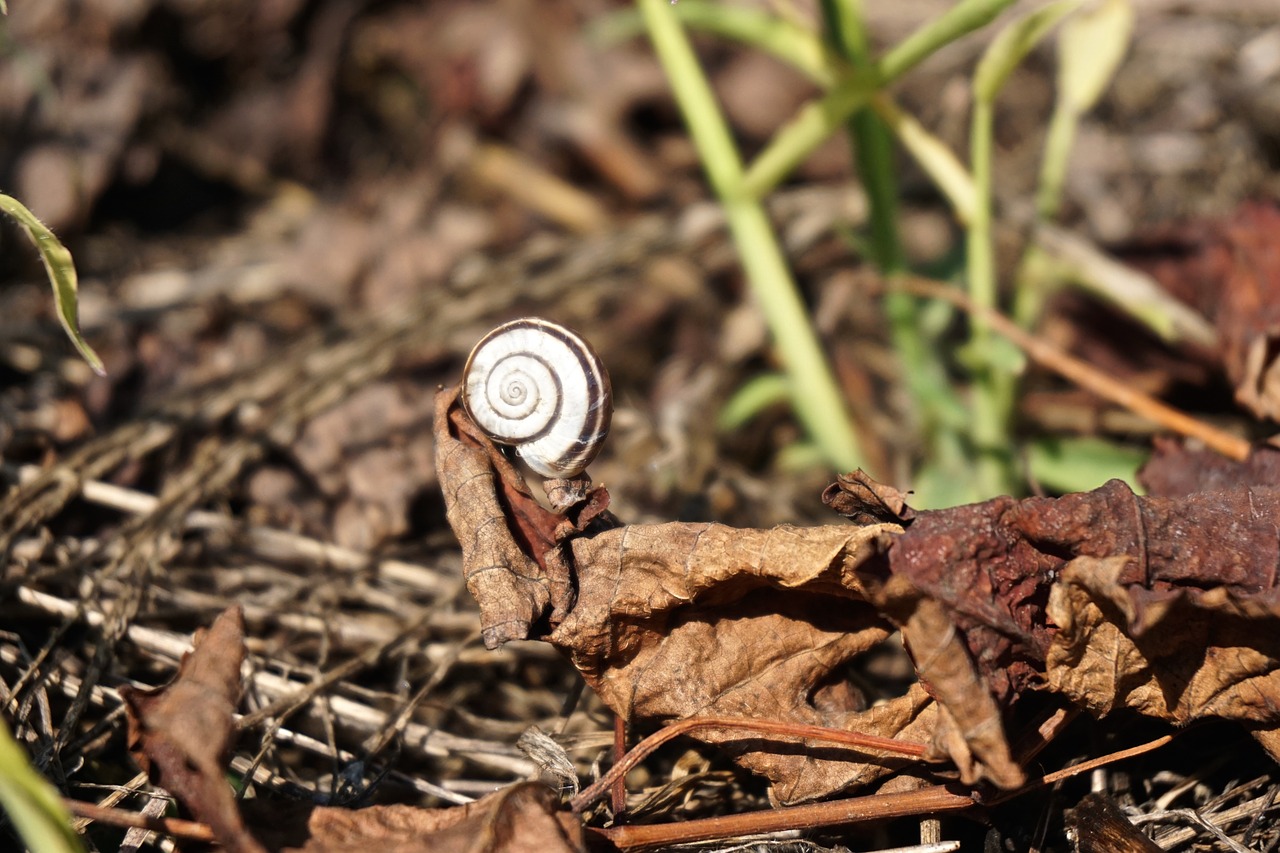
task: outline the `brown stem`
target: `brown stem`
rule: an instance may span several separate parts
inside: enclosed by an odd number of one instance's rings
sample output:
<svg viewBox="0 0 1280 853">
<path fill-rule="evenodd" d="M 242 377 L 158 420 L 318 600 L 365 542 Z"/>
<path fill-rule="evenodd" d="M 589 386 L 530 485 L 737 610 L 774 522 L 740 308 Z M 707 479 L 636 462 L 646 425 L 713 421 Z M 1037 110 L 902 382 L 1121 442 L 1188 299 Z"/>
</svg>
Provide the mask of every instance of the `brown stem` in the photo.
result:
<svg viewBox="0 0 1280 853">
<path fill-rule="evenodd" d="M 610 791 L 612 812 L 615 817 L 622 814 L 626 808 L 626 797 L 625 774 L 618 774 L 615 779 Z M 626 723 L 621 715 L 614 715 L 614 762 L 615 766 L 622 761 L 626 753 Z"/>
<path fill-rule="evenodd" d="M 789 830 L 846 824 L 914 815 L 957 811 L 975 806 L 975 801 L 968 793 L 957 793 L 943 786 L 934 786 L 914 791 L 883 794 L 668 824 L 628 826 L 590 830 L 622 848 L 648 847 Z"/>
<path fill-rule="evenodd" d="M 864 749 L 871 749 L 919 758 L 923 756 L 927 748 L 924 744 L 915 743 L 883 737 L 808 725 L 734 717 L 708 716 L 680 720 L 649 736 L 639 743 L 598 780 L 571 800 L 570 805 L 573 813 L 580 813 L 597 800 L 617 779 L 621 778 L 659 746 L 675 737 L 699 729 L 718 728 L 806 738 Z"/>
<path fill-rule="evenodd" d="M 621 848 L 643 848 L 789 830 L 838 825 L 917 815 L 930 815 L 998 804 L 1030 791 L 1103 766 L 1157 749 L 1177 737 L 1175 732 L 1135 747 L 1128 748 L 1045 775 L 1014 791 L 1003 792 L 995 796 L 980 796 L 978 789 L 966 791 L 955 786 L 933 786 L 909 792 L 882 794 L 669 824 L 613 827 L 605 829 L 588 827 L 588 831 Z M 681 726 L 686 723 L 700 723 L 716 727 L 729 727 L 726 719 L 702 718 L 681 721 L 646 739 L 626 756 L 627 770 L 639 759 L 634 757 L 653 740 L 678 728 L 685 730 L 696 726 Z M 1069 712 L 1052 714 L 1039 725 L 1039 733 L 1049 740 L 1074 715 Z M 575 812 L 582 811 L 579 802 L 587 804 L 593 799 L 590 791 L 604 783 L 603 779 L 579 795 L 571 804 Z M 815 728 L 774 723 L 767 730 Z M 756 728 L 748 725 L 765 721 L 737 721 L 733 727 Z M 900 746 L 919 746 L 890 741 Z M 855 733 L 837 732 L 841 736 Z"/>
<path fill-rule="evenodd" d="M 154 817 L 123 809 L 106 808 L 93 803 L 64 798 L 63 802 L 73 815 L 115 827 L 147 829 L 164 835 L 200 842 L 208 843 L 216 841 L 209 825 L 192 821 L 167 817 Z"/>
<path fill-rule="evenodd" d="M 1239 461 L 1246 460 L 1251 449 L 1248 441 L 1212 426 L 1120 382 L 1085 362 L 1072 356 L 1045 340 L 1031 335 L 1000 313 L 974 304 L 965 294 L 944 284 L 916 277 L 906 277 L 894 282 L 894 287 L 918 296 L 946 301 L 986 323 L 995 331 L 1023 350 L 1032 361 L 1095 394 L 1174 432 L 1197 439 L 1224 456 Z"/>
</svg>

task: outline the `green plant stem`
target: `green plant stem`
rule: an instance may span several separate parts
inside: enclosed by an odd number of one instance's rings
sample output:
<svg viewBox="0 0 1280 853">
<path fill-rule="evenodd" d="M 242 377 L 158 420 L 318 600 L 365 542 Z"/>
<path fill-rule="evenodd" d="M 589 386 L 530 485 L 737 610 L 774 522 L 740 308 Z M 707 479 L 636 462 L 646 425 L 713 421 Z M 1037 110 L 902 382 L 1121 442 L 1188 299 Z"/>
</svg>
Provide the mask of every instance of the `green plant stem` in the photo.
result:
<svg viewBox="0 0 1280 853">
<path fill-rule="evenodd" d="M 972 318 L 971 351 L 975 375 L 972 408 L 972 436 L 976 449 L 975 476 L 978 493 L 988 496 L 1008 493 L 1013 486 L 1011 442 L 1009 424 L 1014 398 L 1014 375 L 994 362 L 995 341 L 989 325 L 979 312 Z M 967 275 L 970 299 L 978 308 L 994 311 L 998 308 L 992 233 L 992 194 L 991 175 L 994 132 L 994 110 L 991 101 L 975 98 L 972 117 L 970 147 L 976 202 L 967 234 Z"/>
<path fill-rule="evenodd" d="M 1012 4 L 1015 0 L 961 0 L 937 18 L 924 24 L 885 54 L 876 65 L 879 73 L 885 82 L 893 81 L 941 48 L 967 34 L 985 26 Z"/>
<path fill-rule="evenodd" d="M 697 0 L 678 4 L 673 10 L 679 19 L 692 29 L 715 34 L 746 44 L 790 64 L 820 86 L 827 88 L 835 84 L 839 69 L 813 31 L 795 22 L 754 7 Z"/>
<path fill-rule="evenodd" d="M 865 70 L 853 70 L 822 98 L 805 105 L 791 122 L 781 129 L 747 169 L 744 180 L 744 191 L 757 199 L 765 196 L 833 133 L 877 91 L 892 82 L 941 47 L 987 24 L 1014 0 L 962 0 L 941 16 L 921 27 Z"/>
<path fill-rule="evenodd" d="M 855 166 L 868 199 L 872 260 L 883 275 L 892 277 L 907 270 L 907 262 L 898 227 L 898 195 L 890 131 L 868 105 L 857 110 L 847 124 Z M 930 402 L 936 400 L 939 379 L 945 389 L 946 384 L 940 370 L 941 362 L 921 332 L 916 299 L 895 289 L 885 297 L 884 308 L 892 339 L 917 418 L 929 440 L 936 434 L 941 419 L 930 415 Z M 865 73 L 870 66 L 869 47 L 860 0 L 821 0 L 827 39 L 833 52 L 852 67 Z"/>
<path fill-rule="evenodd" d="M 875 256 L 874 261 L 882 273 L 893 274 L 906 269 L 906 260 L 897 225 L 898 203 L 891 135 L 872 110 L 864 105 L 854 112 L 847 125 L 853 146 L 854 161 L 869 200 L 871 241 Z M 860 0 L 822 0 L 821 4 L 829 43 L 836 54 L 856 69 L 865 73 L 870 67 L 869 49 Z"/>
<path fill-rule="evenodd" d="M 683 29 L 667 0 L 637 0 L 656 52 L 668 76 L 677 101 L 712 186 L 720 201 L 750 284 L 768 322 L 792 385 L 792 398 L 798 416 L 832 463 L 844 470 L 854 470 L 861 462 L 856 434 L 837 383 L 821 347 L 775 235 L 759 199 L 744 192 L 742 164 L 727 125 Z"/>
</svg>

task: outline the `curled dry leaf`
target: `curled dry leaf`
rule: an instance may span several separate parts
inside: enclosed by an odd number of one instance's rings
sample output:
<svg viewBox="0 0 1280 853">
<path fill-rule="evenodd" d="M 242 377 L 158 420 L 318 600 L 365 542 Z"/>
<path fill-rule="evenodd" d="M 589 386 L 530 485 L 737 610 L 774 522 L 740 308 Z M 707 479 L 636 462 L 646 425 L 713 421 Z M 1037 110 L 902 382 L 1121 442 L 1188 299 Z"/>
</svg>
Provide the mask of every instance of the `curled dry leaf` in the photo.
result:
<svg viewBox="0 0 1280 853">
<path fill-rule="evenodd" d="M 240 669 L 245 657 L 243 613 L 237 605 L 225 610 L 208 629 L 196 633 L 193 651 L 184 656 L 172 683 L 152 690 L 120 687 L 128 718 L 130 751 L 156 784 L 168 790 L 201 821 L 209 825 L 218 841 L 228 850 L 249 853 L 265 853 L 265 849 L 247 832 L 238 810 L 233 791 L 224 776 L 226 755 L 231 745 L 234 712 L 241 694 Z"/>
<path fill-rule="evenodd" d="M 1280 208 L 1272 203 L 1246 202 L 1227 221 L 1195 222 L 1167 232 L 1162 239 L 1149 240 L 1142 254 L 1129 260 L 1150 272 L 1166 289 L 1201 312 L 1213 322 L 1221 341 L 1221 362 L 1235 389 L 1236 401 L 1260 417 L 1280 420 L 1280 310 Z"/>
<path fill-rule="evenodd" d="M 934 717 L 925 692 L 917 690 L 884 705 L 865 710 L 845 687 L 844 667 L 889 635 L 891 628 L 867 601 L 854 567 L 878 554 L 896 526 L 740 529 L 720 525 L 674 523 L 630 526 L 570 542 L 579 585 L 578 602 L 548 639 L 566 653 L 609 707 L 626 719 L 674 719 L 692 716 L 725 715 L 795 722 L 918 741 L 927 741 Z M 708 740 L 726 742 L 741 764 L 773 781 L 773 795 L 782 802 L 799 802 L 870 781 L 902 763 L 847 750 L 769 746 L 739 733 L 710 734 Z"/>
<path fill-rule="evenodd" d="M 977 674 L 999 706 L 1008 706 L 1022 691 L 1045 685 L 1099 715 L 1123 706 L 1178 724 L 1208 716 L 1237 719 L 1266 731 L 1280 723 L 1280 632 L 1276 568 L 1280 563 L 1280 490 L 1270 484 L 1191 492 L 1175 498 L 1138 496 L 1117 480 L 1089 493 L 1017 501 L 1007 498 L 935 512 L 920 512 L 888 552 L 893 579 L 905 578 L 918 593 L 915 605 L 886 611 L 901 625 L 923 680 L 958 722 L 966 742 L 996 782 L 1002 781 L 1000 757 L 977 731 L 990 733 L 988 711 L 966 712 L 962 699 L 973 692 L 968 673 L 946 676 L 938 665 L 946 656 L 924 657 L 916 648 L 938 632 L 953 631 L 962 638 Z M 923 632 L 914 622 L 927 601 L 942 604 L 946 625 L 932 618 Z M 1239 469 L 1266 472 L 1269 464 L 1250 459 Z"/>
<path fill-rule="evenodd" d="M 448 521 L 463 544 L 463 572 L 469 591 L 480 605 L 484 643 L 494 649 L 505 641 L 529 637 L 533 624 L 553 611 L 561 612 L 569 606 L 571 591 L 554 536 L 560 517 L 540 508 L 513 470 L 500 481 L 494 469 L 496 449 L 461 414 L 456 389 L 438 393 L 435 419 L 437 471 L 441 473 L 441 482 Z M 499 502 L 500 482 L 507 502 Z"/>
<path fill-rule="evenodd" d="M 1280 679 L 1276 672 L 1280 641 L 1255 636 L 1280 620 L 1280 600 L 1272 589 L 1255 596 L 1223 586 L 1208 589 L 1154 590 L 1123 581 L 1133 562 L 1129 557 L 1079 558 L 1068 563 L 1051 593 L 1047 612 L 1059 626 L 1046 657 L 1048 685 L 1099 716 L 1122 706 L 1181 724 L 1209 715 L 1259 724 L 1274 720 L 1275 710 L 1280 707 Z"/>
<path fill-rule="evenodd" d="M 824 503 L 838 513 L 859 524 L 870 524 L 878 522 L 909 523 L 915 512 L 905 503 L 909 493 L 904 493 L 897 489 L 877 482 L 860 469 L 852 473 L 839 475 L 836 482 L 824 490 L 822 497 Z"/>
<path fill-rule="evenodd" d="M 852 659 L 884 639 L 893 629 L 868 602 L 855 567 L 880 555 L 898 525 L 744 530 L 713 524 L 634 525 L 600 531 L 561 533 L 576 583 L 577 596 L 563 612 L 554 612 L 550 598 L 523 590 L 534 581 L 538 559 L 517 543 L 517 524 L 505 513 L 497 491 L 506 477 L 493 472 L 490 455 L 459 421 L 466 418 L 443 391 L 437 421 L 439 472 L 454 529 L 463 545 L 465 570 L 502 576 L 483 585 L 468 582 L 479 602 L 485 631 L 517 607 L 524 636 L 545 638 L 565 651 L 605 702 L 625 719 L 671 719 L 712 714 L 792 721 L 924 742 L 933 730 L 935 709 L 922 689 L 868 710 L 847 687 L 841 671 Z M 833 748 L 768 747 L 755 736 L 711 732 L 706 739 L 727 742 L 743 764 L 773 780 L 775 797 L 787 803 L 814 798 L 877 778 L 900 762 Z"/>
<path fill-rule="evenodd" d="M 1027 690 L 1049 688 L 1099 715 L 1123 706 L 1179 724 L 1210 715 L 1241 720 L 1256 730 L 1265 746 L 1280 723 L 1280 634 L 1276 568 L 1280 563 L 1280 491 L 1270 479 L 1274 460 L 1257 457 L 1240 466 L 1259 484 L 1162 496 L 1139 497 L 1117 480 L 1089 493 L 1021 500 L 1006 497 L 940 511 L 913 511 L 901 493 L 858 472 L 843 478 L 823 495 L 832 506 L 868 525 L 744 530 L 713 524 L 657 524 L 569 534 L 560 541 L 578 594 L 555 615 L 531 608 L 525 627 L 545 618 L 548 631 L 525 634 L 547 639 L 565 651 L 605 702 L 624 718 L 667 719 L 709 714 L 736 715 L 830 726 L 931 743 L 934 755 L 954 760 L 966 782 L 986 778 L 1007 789 L 1023 783 L 1004 732 L 1003 713 Z M 825 750 L 772 746 L 739 738 L 730 743 L 742 764 L 767 776 L 784 803 L 817 797 L 884 775 L 890 762 Z M 881 707 L 865 711 L 850 692 L 836 689 L 847 663 L 899 627 L 924 687 Z M 530 560 L 493 495 L 450 517 L 469 561 L 479 532 L 502 541 L 483 544 Z M 495 485 L 459 467 L 438 472 L 447 490 Z M 480 599 L 482 614 L 500 610 L 504 603 Z M 476 447 L 477 467 L 488 457 Z"/>
</svg>

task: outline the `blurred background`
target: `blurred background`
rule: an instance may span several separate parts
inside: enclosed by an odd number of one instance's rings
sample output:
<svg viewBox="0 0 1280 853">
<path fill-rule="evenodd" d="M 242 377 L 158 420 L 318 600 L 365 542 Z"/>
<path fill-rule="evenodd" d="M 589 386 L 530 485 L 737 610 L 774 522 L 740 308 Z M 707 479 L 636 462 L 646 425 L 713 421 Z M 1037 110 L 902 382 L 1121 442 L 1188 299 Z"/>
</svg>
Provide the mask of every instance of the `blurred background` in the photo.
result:
<svg viewBox="0 0 1280 853">
<path fill-rule="evenodd" d="M 795 521 L 833 465 L 792 449 L 805 438 L 786 404 L 762 407 L 730 430 L 714 429 L 727 401 L 749 380 L 777 366 L 763 319 L 712 209 L 702 170 L 655 56 L 627 4 L 584 2 L 349 3 L 309 2 L 61 2 L 15 3 L 1 25 L 6 60 L 0 68 L 0 185 L 31 207 L 70 246 L 81 276 L 81 324 L 108 364 L 108 378 L 90 378 L 61 339 L 37 259 L 16 229 L 3 232 L 1 445 L 8 460 L 39 461 L 125 420 L 173 391 L 225 380 L 270 361 L 306 332 L 406 310 L 429 291 L 483 293 L 492 308 L 455 329 L 423 330 L 415 362 L 376 376 L 303 431 L 287 462 L 242 473 L 251 503 L 351 545 L 374 548 L 411 532 L 410 504 L 432 491 L 425 412 L 433 386 L 456 375 L 456 359 L 492 321 L 535 311 L 575 325 L 601 349 L 619 392 L 618 430 L 596 471 L 634 513 Z M 1133 44 L 1097 107 L 1081 121 L 1064 186 L 1061 222 L 1095 243 L 1118 248 L 1149 238 L 1153 228 L 1230 216 L 1246 198 L 1276 198 L 1280 139 L 1280 16 L 1269 2 L 1196 3 L 1139 1 Z M 915 487 L 923 446 L 887 339 L 881 301 L 857 277 L 868 265 L 856 239 L 868 216 L 845 135 L 836 132 L 771 195 L 784 247 L 857 424 L 869 469 L 903 487 Z M 699 37 L 700 57 L 748 160 L 818 91 L 803 75 L 765 52 L 721 38 Z M 1016 69 L 998 99 L 994 194 L 1011 206 L 1034 195 L 1054 96 L 1054 45 L 1050 38 Z M 963 158 L 969 142 L 972 70 L 998 24 L 941 48 L 892 87 L 898 104 Z M 913 268 L 945 277 L 956 272 L 964 234 L 934 184 L 900 148 L 895 153 L 902 246 Z M 1036 432 L 1142 432 L 1144 426 L 1067 388 L 1029 378 L 1022 413 Z M 915 0 L 866 7 L 866 27 L 874 46 L 893 45 L 952 4 Z M 1046 321 L 1057 340 L 1087 356 L 1111 338 L 1090 339 L 1089 327 L 1111 322 L 1090 305 Z M 1213 397 L 1213 372 L 1152 361 L 1112 368 L 1154 372 Z M 560 263 L 585 278 L 541 295 L 528 278 Z M 1021 234 L 999 226 L 994 237 L 1007 279 Z M 816 3 L 757 4 L 821 27 Z M 360 412 L 359 439 L 335 421 Z M 512 264 L 466 277 L 468 263 Z M 312 509 L 272 507 L 286 493 Z"/>
<path fill-rule="evenodd" d="M 310 672 L 415 631 L 420 644 L 371 663 L 343 689 L 372 708 L 395 709 L 455 645 L 465 651 L 420 716 L 504 744 L 530 721 L 555 717 L 577 674 L 535 647 L 486 656 L 478 647 L 434 473 L 431 416 L 436 387 L 457 381 L 468 348 L 498 321 L 535 313 L 573 326 L 596 346 L 613 375 L 614 433 L 590 473 L 608 486 L 623 521 L 715 520 L 738 526 L 834 523 L 818 496 L 840 467 L 791 405 L 774 342 L 660 63 L 631 4 L 598 0 L 509 0 L 412 3 L 387 0 L 11 0 L 0 28 L 0 188 L 27 204 L 69 246 L 80 275 L 80 324 L 108 370 L 96 377 L 65 340 L 39 259 L 17 227 L 0 229 L 0 457 L 10 493 L 0 510 L 6 588 L 38 590 L 63 602 L 132 600 L 131 619 L 188 632 L 232 599 L 246 603 L 252 652 L 282 671 Z M 1272 0 L 1134 0 L 1131 42 L 1096 104 L 1079 118 L 1054 222 L 1093 251 L 1130 259 L 1141 270 L 1195 254 L 1230 222 L 1264 245 L 1280 246 L 1274 218 L 1241 213 L 1244 202 L 1280 199 L 1280 7 Z M 990 495 L 964 492 L 972 447 L 932 469 L 949 415 L 923 416 L 889 327 L 867 193 L 845 132 L 834 132 L 763 198 L 858 438 L 859 464 L 931 507 Z M 1213 347 L 1166 341 L 1089 293 L 1064 291 L 1037 317 L 1037 333 L 1122 379 L 1246 436 L 1255 434 Z M 1157 428 L 1040 370 L 1023 371 L 1007 422 L 1016 493 L 1057 487 L 1027 473 L 1033 446 L 1086 447 L 1060 483 L 1086 488 L 1133 472 Z M 1057 42 L 1047 37 L 1013 68 L 995 103 L 992 239 L 1003 308 L 1027 242 L 1026 208 L 1036 195 L 1058 84 Z M 822 89 L 821 82 L 756 46 L 698 31 L 693 44 L 741 153 L 750 162 Z M 974 68 L 1003 25 L 1045 5 L 1020 2 L 991 24 L 938 47 L 887 89 L 898 107 L 966 163 L 970 155 Z M 964 278 L 966 229 L 935 177 L 898 144 L 890 149 L 899 245 L 908 268 L 943 282 Z M 954 7 L 944 0 L 896 0 L 863 9 L 869 53 L 878 55 Z M 945 359 L 935 365 L 960 400 L 969 398 L 965 317 L 952 308 L 921 303 L 917 319 Z M 21 736 L 65 784 L 80 761 L 119 752 L 109 699 L 82 722 L 102 736 L 59 760 L 47 730 L 19 715 Z M 6 626 L 5 684 L 30 668 L 52 678 L 61 664 L 31 658 L 51 638 L 51 615 L 27 601 Z M 408 747 L 402 762 L 468 796 L 511 769 Z M 126 643 L 97 679 L 156 678 L 164 653 Z M 824 4 L 802 0 L 727 4 L 821 31 Z M 313 769 L 282 774 L 334 790 L 342 774 L 312 754 Z M 96 640 L 77 634 L 60 641 L 67 660 L 92 660 Z M 328 733 L 336 751 L 344 725 L 366 738 L 389 722 L 351 718 Z M 1186 301 L 1202 306 L 1216 298 L 1207 278 Z M 64 475 L 19 489 L 56 461 Z M 360 755 L 356 777 L 387 755 Z M 76 491 L 72 479 L 121 490 Z"/>
</svg>

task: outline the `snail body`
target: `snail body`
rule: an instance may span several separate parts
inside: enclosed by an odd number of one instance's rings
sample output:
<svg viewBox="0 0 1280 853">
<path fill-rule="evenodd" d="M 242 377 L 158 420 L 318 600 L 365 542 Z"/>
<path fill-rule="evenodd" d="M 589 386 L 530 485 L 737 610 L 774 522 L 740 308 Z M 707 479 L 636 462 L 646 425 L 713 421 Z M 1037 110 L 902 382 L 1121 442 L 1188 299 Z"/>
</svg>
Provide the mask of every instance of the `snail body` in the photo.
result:
<svg viewBox="0 0 1280 853">
<path fill-rule="evenodd" d="M 608 431 L 612 413 L 612 397 L 609 376 L 597 354 L 585 340 L 567 328 L 539 318 L 523 318 L 500 325 L 475 344 L 463 372 L 462 404 L 472 419 L 494 442 L 512 446 L 533 470 L 546 478 L 569 478 L 581 473 L 597 454 Z"/>
</svg>

